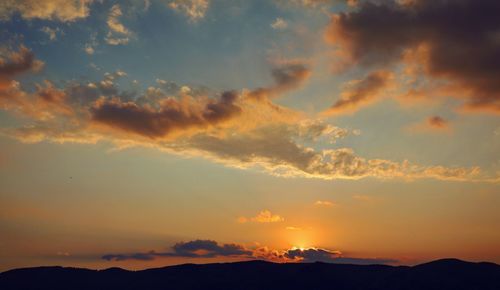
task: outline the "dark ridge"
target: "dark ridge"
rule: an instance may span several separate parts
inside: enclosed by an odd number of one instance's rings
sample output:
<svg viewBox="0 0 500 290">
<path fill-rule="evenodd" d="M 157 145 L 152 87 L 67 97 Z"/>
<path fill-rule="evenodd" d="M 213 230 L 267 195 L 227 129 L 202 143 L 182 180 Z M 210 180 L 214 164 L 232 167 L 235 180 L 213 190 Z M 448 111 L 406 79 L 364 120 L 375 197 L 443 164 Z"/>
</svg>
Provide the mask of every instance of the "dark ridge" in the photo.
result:
<svg viewBox="0 0 500 290">
<path fill-rule="evenodd" d="M 177 290 L 206 289 L 292 289 L 387 290 L 500 290 L 500 266 L 492 263 L 474 263 L 453 259 L 443 259 L 411 267 L 405 266 L 334 264 L 322 263 L 299 263 L 279 264 L 263 261 L 254 261 L 230 263 L 200 264 L 187 264 L 136 271 L 130 271 L 119 268 L 111 268 L 103 270 L 93 270 L 77 268 L 51 267 L 44 267 L 17 269 L 0 273 L 0 290 L 22 289 L 51 290 L 67 289 L 78 290 L 102 289 L 139 290 L 173 289 Z"/>
</svg>

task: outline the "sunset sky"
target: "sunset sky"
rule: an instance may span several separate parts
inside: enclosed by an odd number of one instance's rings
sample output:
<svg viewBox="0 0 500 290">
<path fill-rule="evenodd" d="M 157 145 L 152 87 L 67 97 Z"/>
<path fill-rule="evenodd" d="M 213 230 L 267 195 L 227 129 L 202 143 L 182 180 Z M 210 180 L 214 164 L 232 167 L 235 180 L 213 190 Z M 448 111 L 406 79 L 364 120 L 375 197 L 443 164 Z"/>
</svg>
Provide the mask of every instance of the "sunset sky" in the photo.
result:
<svg viewBox="0 0 500 290">
<path fill-rule="evenodd" d="M 0 13 L 0 270 L 45 265 L 57 265 L 96 268 L 119 267 L 137 269 L 184 263 L 198 263 L 260 259 L 278 262 L 335 262 L 340 263 L 410 265 L 445 257 L 500 263 L 500 0 L 73 0 L 1 0 Z"/>
</svg>

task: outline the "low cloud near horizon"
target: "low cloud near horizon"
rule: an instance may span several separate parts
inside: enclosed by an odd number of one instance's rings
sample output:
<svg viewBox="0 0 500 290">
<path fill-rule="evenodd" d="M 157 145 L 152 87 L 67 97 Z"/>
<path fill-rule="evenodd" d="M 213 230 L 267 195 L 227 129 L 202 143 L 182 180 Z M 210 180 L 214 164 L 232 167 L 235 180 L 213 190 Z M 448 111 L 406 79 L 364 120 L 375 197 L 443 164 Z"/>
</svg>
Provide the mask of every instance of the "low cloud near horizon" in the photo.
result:
<svg viewBox="0 0 500 290">
<path fill-rule="evenodd" d="M 180 257 L 189 258 L 235 258 L 245 260 L 262 260 L 279 263 L 308 263 L 317 262 L 347 264 L 358 264 L 362 265 L 377 264 L 396 264 L 399 260 L 392 259 L 345 257 L 340 251 L 317 248 L 293 248 L 282 250 L 272 250 L 266 247 L 259 247 L 249 248 L 242 245 L 233 243 L 227 244 L 222 244 L 212 240 L 194 240 L 192 241 L 175 243 L 169 251 L 163 252 L 152 251 L 135 253 L 115 254 L 105 254 L 101 258 L 108 261 L 125 261 L 129 260 L 148 261 L 164 258 Z"/>
</svg>

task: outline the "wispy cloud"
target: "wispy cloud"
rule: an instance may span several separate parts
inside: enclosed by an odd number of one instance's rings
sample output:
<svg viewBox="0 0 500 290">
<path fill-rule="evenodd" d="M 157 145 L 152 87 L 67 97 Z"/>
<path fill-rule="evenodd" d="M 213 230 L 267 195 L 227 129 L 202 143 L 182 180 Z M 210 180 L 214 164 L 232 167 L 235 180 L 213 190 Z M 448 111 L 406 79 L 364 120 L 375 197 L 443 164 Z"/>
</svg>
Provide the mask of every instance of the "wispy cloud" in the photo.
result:
<svg viewBox="0 0 500 290">
<path fill-rule="evenodd" d="M 118 45 L 127 44 L 130 40 L 131 35 L 132 37 L 132 32 L 121 23 L 120 19 L 123 15 L 122 9 L 119 4 L 114 4 L 110 9 L 107 20 L 107 25 L 109 29 L 105 39 L 106 42 L 111 45 Z"/>
<path fill-rule="evenodd" d="M 283 30 L 287 28 L 288 26 L 288 22 L 283 19 L 278 17 L 270 26 L 274 29 L 279 30 Z"/>
<path fill-rule="evenodd" d="M 204 18 L 207 11 L 209 7 L 210 1 L 208 0 L 170 0 L 167 6 L 174 10 L 178 11 L 183 14 L 192 22 L 196 22 Z"/>
<path fill-rule="evenodd" d="M 264 210 L 260 212 L 255 216 L 250 218 L 244 217 L 240 217 L 237 219 L 239 223 L 253 222 L 258 223 L 270 223 L 283 222 L 285 219 L 281 216 L 280 215 L 271 213 L 269 210 Z"/>
<path fill-rule="evenodd" d="M 420 122 L 411 125 L 406 128 L 410 133 L 448 133 L 452 132 L 452 128 L 450 122 L 442 117 L 438 116 L 431 116 Z"/>
<path fill-rule="evenodd" d="M 313 204 L 320 207 L 332 207 L 336 205 L 336 203 L 330 201 L 324 200 L 318 200 Z"/>
<path fill-rule="evenodd" d="M 61 30 L 57 27 L 56 28 L 52 28 L 45 26 L 39 30 L 48 35 L 50 41 L 54 41 L 57 40 L 57 33 L 62 34 Z"/>
</svg>

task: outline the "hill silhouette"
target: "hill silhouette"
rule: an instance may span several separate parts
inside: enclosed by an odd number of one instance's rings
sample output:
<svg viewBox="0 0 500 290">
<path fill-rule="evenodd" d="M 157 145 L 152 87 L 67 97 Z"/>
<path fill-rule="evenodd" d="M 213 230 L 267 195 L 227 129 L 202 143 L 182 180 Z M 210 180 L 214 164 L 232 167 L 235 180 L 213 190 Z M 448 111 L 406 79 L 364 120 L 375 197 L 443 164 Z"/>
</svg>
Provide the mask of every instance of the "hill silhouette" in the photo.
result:
<svg viewBox="0 0 500 290">
<path fill-rule="evenodd" d="M 117 268 L 98 270 L 58 267 L 44 267 L 17 269 L 0 273 L 0 289 L 5 290 L 33 289 L 48 290 L 70 289 L 74 290 L 93 289 L 145 290 L 168 289 L 182 290 L 187 289 L 285 289 L 392 290 L 424 290 L 428 289 L 445 290 L 496 290 L 500 289 L 500 265 L 489 263 L 474 263 L 451 259 L 444 259 L 411 267 L 405 266 L 330 264 L 324 263 L 299 263 L 279 264 L 261 261 L 211 264 L 189 264 L 137 271 L 130 271 Z"/>
</svg>

